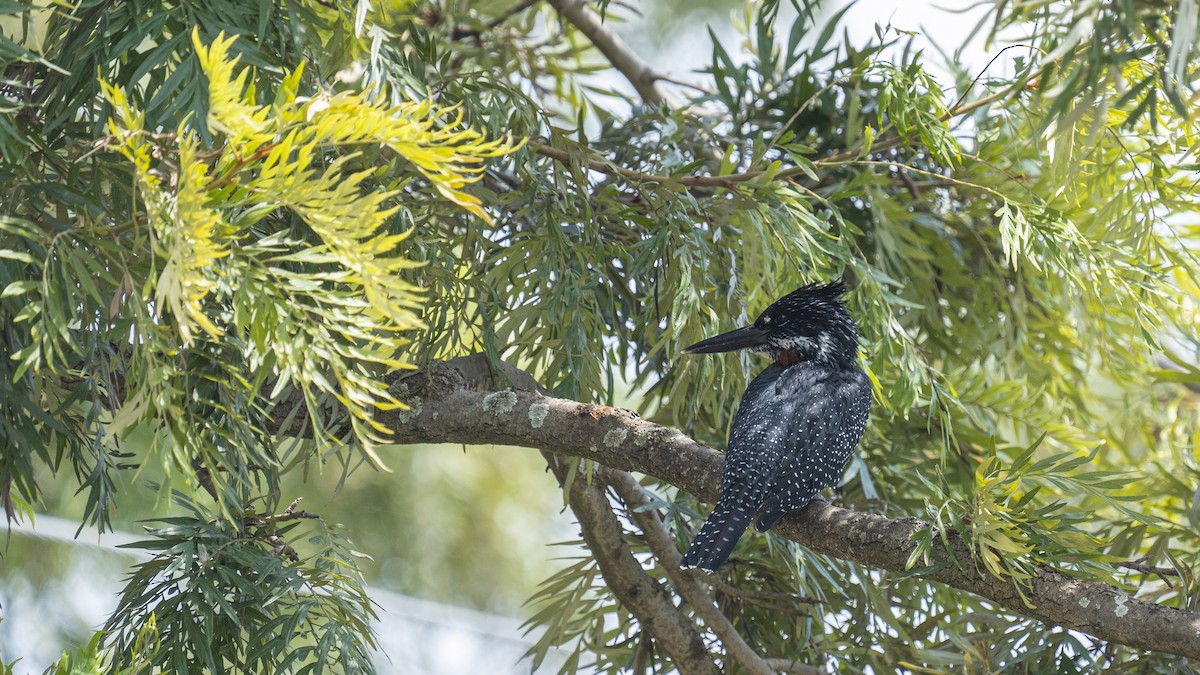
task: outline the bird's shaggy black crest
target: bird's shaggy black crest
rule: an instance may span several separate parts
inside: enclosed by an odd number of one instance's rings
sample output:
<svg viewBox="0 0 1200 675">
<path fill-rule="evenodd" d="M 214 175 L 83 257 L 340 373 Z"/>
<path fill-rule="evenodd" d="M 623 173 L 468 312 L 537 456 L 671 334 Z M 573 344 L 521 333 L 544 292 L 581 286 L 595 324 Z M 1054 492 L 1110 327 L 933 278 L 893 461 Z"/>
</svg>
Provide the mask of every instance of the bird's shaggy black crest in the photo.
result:
<svg viewBox="0 0 1200 675">
<path fill-rule="evenodd" d="M 768 333 L 767 344 L 755 350 L 768 352 L 777 357 L 779 351 L 793 349 L 798 352 L 799 360 L 827 360 L 849 364 L 855 361 L 857 353 L 857 332 L 855 324 L 841 299 L 846 290 L 844 283 L 837 281 L 826 285 L 812 284 L 803 286 L 776 301 L 762 313 L 752 326 Z"/>
</svg>

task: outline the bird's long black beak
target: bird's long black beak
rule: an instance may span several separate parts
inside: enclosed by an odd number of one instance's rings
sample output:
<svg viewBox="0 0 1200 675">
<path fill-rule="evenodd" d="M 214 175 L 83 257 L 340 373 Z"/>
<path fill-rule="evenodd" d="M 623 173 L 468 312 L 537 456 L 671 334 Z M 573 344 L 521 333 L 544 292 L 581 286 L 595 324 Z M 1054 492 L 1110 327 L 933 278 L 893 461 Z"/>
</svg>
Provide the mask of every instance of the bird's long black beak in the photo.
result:
<svg viewBox="0 0 1200 675">
<path fill-rule="evenodd" d="M 683 351 L 687 353 L 713 353 L 726 352 L 755 347 L 764 345 L 767 341 L 767 332 L 751 326 L 747 326 L 706 339 L 687 347 Z"/>
</svg>

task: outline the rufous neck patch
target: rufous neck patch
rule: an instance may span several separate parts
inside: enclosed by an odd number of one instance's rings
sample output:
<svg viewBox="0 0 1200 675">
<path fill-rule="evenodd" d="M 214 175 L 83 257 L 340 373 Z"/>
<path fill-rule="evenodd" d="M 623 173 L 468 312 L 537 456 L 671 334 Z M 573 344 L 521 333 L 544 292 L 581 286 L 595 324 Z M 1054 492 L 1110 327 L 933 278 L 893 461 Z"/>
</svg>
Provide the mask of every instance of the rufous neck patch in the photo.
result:
<svg viewBox="0 0 1200 675">
<path fill-rule="evenodd" d="M 800 358 L 796 349 L 794 348 L 787 348 L 779 351 L 776 358 L 778 364 L 785 367 L 794 365 L 800 362 Z"/>
</svg>

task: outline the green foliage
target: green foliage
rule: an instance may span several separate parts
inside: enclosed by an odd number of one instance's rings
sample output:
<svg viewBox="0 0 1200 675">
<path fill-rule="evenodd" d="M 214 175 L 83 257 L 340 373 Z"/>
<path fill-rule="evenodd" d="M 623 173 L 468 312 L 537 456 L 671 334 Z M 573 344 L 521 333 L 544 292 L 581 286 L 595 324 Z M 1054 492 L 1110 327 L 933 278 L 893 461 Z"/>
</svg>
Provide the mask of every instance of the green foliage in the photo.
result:
<svg viewBox="0 0 1200 675">
<path fill-rule="evenodd" d="M 43 675 L 101 675 L 105 673 L 116 675 L 140 675 L 152 672 L 151 659 L 158 649 L 158 635 L 156 623 L 152 615 L 138 631 L 132 649 L 133 655 L 124 667 L 114 667 L 112 650 L 103 648 L 104 631 L 96 632 L 86 645 L 72 653 L 68 653 L 44 671 Z"/>
<path fill-rule="evenodd" d="M 1027 42 L 1046 56 L 1025 63 L 1038 65 L 1038 87 L 1046 91 L 1046 101 L 1053 118 L 1057 116 L 1077 117 L 1095 104 L 1103 113 L 1113 108 L 1131 117 L 1125 124 L 1131 129 L 1144 120 L 1154 130 L 1161 122 L 1169 125 L 1172 112 L 1183 118 L 1190 114 L 1194 92 L 1194 74 L 1188 63 L 1194 63 L 1198 27 L 1195 6 L 1188 1 L 1171 3 L 1132 1 L 1118 4 L 1093 1 L 1072 4 L 1068 11 L 1051 3 L 1023 1 L 998 4 L 992 28 L 993 38 L 1001 30 L 1013 27 L 1024 30 L 1037 25 L 1042 27 L 1030 36 L 1013 36 L 1013 42 Z"/>
<path fill-rule="evenodd" d="M 719 447 L 755 361 L 749 355 L 680 360 L 680 347 L 743 322 L 799 283 L 845 276 L 877 397 L 869 433 L 839 492 L 846 505 L 932 519 L 907 575 L 887 575 L 808 553 L 772 536 L 746 537 L 721 577 L 720 604 L 753 646 L 769 655 L 842 670 L 1084 671 L 1098 667 L 1172 668 L 1171 658 L 1096 646 L 1078 635 L 1022 619 L 920 577 L 950 527 L 971 544 L 975 564 L 1022 590 L 1036 564 L 1136 587 L 1141 597 L 1184 608 L 1200 602 L 1194 581 L 1171 586 L 1116 565 L 1131 558 L 1184 567 L 1200 564 L 1200 469 L 1197 465 L 1196 264 L 1195 3 L 996 2 L 981 29 L 1009 45 L 1013 76 L 958 71 L 953 91 L 889 28 L 861 47 L 838 38 L 843 10 L 822 18 L 808 3 L 746 5 L 742 48 L 716 43 L 699 89 L 671 89 L 678 106 L 634 106 L 591 76 L 609 66 L 545 3 L 194 3 L 87 0 L 74 6 L 9 3 L 0 8 L 0 328 L 0 493 L 9 512 L 28 513 L 39 500 L 38 467 L 70 470 L 87 496 L 86 521 L 109 527 L 118 470 L 159 462 L 191 511 L 158 530 L 158 556 L 135 571 L 111 626 L 121 663 L 132 664 L 136 632 L 153 617 L 161 644 L 153 663 L 176 665 L 192 649 L 208 670 L 248 668 L 299 653 L 281 669 L 359 664 L 370 614 L 348 550 L 333 535 L 292 563 L 270 537 L 291 546 L 299 531 L 273 523 L 282 472 L 326 462 L 378 464 L 375 411 L 397 405 L 380 380 L 388 368 L 481 350 L 526 366 L 559 395 L 610 404 L 628 383 L 645 394 L 640 411 Z M 573 650 L 565 670 L 619 668 L 663 659 L 582 559 L 549 581 L 533 610 L 540 654 L 557 644 Z M 692 497 L 667 490 L 661 503 L 677 541 L 686 542 L 703 511 Z M 620 19 L 625 7 L 604 2 L 608 22 Z"/>
<path fill-rule="evenodd" d="M 64 654 L 62 658 L 45 671 L 45 675 L 83 675 L 98 674 L 102 672 L 103 658 L 101 647 L 102 633 L 96 633 L 86 645 L 72 654 Z"/>
<path fill-rule="evenodd" d="M 327 89 L 304 68 L 304 55 L 328 77 L 363 54 L 364 14 L 346 24 L 341 6 L 228 12 L 180 5 L 94 2 L 71 6 L 13 5 L 22 21 L 4 25 L 4 38 L 42 50 L 4 52 L 3 175 L 0 260 L 1 388 L 3 395 L 0 491 L 8 515 L 28 514 L 39 499 L 37 467 L 70 468 L 87 497 L 84 519 L 108 530 L 117 499 L 114 472 L 156 461 L 167 475 L 159 494 L 181 489 L 188 511 L 146 546 L 164 552 L 132 575 L 106 640 L 116 648 L 114 668 L 130 667 L 142 658 L 137 636 L 155 620 L 161 645 L 152 663 L 187 670 L 194 659 L 212 672 L 267 663 L 286 671 L 369 669 L 370 609 L 354 557 L 334 533 L 324 532 L 320 550 L 301 559 L 293 551 L 293 527 L 268 527 L 281 499 L 278 484 L 284 471 L 333 460 L 347 471 L 362 458 L 381 467 L 374 449 L 387 438 L 375 411 L 401 407 L 380 379 L 389 370 L 411 366 L 403 354 L 425 306 L 411 240 L 414 207 L 453 210 L 487 220 L 479 198 L 465 190 L 480 179 L 486 161 L 515 149 L 505 138 L 490 139 L 463 124 L 463 114 L 427 98 L 398 101 L 381 91 Z M 203 37 L 214 26 L 250 37 Z M 388 5 L 371 16 L 385 21 L 400 8 Z M 338 54 L 314 47 L 339 44 Z"/>
<path fill-rule="evenodd" d="M 1135 511 L 1138 497 L 1129 490 L 1136 481 L 1131 472 L 1095 470 L 1083 472 L 1075 471 L 1096 461 L 1099 447 L 1086 456 L 1068 450 L 1032 462 L 1044 436 L 1009 462 L 1002 462 L 998 453 L 976 467 L 976 485 L 973 493 L 960 498 L 948 490 L 943 474 L 939 473 L 940 485 L 926 480 L 929 493 L 933 495 L 928 515 L 932 527 L 924 534 L 909 560 L 910 567 L 919 562 L 929 566 L 935 540 L 951 530 L 961 533 L 973 548 L 976 563 L 998 578 L 1012 578 L 1024 598 L 1024 582 L 1034 576 L 1036 563 L 1073 563 L 1087 576 L 1115 583 L 1116 570 L 1108 565 L 1119 559 L 1100 553 L 1102 542 L 1088 532 L 1090 513 L 1072 508 L 1064 495 L 1089 495 L 1137 523 L 1156 525 L 1154 519 Z"/>
<path fill-rule="evenodd" d="M 531 670 L 537 670 L 542 664 L 552 647 L 567 646 L 569 651 L 559 672 L 565 673 L 574 672 L 582 668 L 602 670 L 606 646 L 616 642 L 619 650 L 630 637 L 630 628 L 637 632 L 631 617 L 606 591 L 597 563 L 589 556 L 576 559 L 542 583 L 539 589 L 528 601 L 537 608 L 525 625 L 529 631 L 537 630 L 540 634 L 537 641 L 529 651 Z M 620 626 L 615 627 L 605 624 L 616 616 Z M 584 542 L 578 541 L 565 544 L 579 546 Z M 615 667 L 624 664 L 612 663 Z"/>
<path fill-rule="evenodd" d="M 206 513 L 183 494 L 175 498 L 189 515 L 161 520 L 162 526 L 149 531 L 155 537 L 129 546 L 157 552 L 153 558 L 134 567 L 118 607 L 106 626 L 119 663 L 136 662 L 142 640 L 137 627 L 155 624 L 159 648 L 148 665 L 175 672 L 191 671 L 197 663 L 207 672 L 321 672 L 330 667 L 346 672 L 370 671 L 369 650 L 374 644 L 370 621 L 375 615 L 353 558 L 358 555 L 341 536 L 318 520 L 316 530 L 305 543 L 314 550 L 302 555 L 285 542 L 297 539 L 298 522 L 289 522 L 289 512 L 277 517 L 248 515 L 242 524 L 209 520 Z"/>
</svg>

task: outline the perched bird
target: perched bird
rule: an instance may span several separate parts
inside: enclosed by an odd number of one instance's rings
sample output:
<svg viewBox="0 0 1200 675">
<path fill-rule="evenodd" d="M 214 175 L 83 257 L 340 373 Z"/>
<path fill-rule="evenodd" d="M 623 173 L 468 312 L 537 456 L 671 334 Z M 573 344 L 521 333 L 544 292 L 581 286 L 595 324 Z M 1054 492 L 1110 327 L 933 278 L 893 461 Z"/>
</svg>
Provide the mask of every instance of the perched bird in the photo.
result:
<svg viewBox="0 0 1200 675">
<path fill-rule="evenodd" d="M 683 350 L 688 353 L 714 353 L 745 349 L 767 353 L 775 360 L 750 383 L 736 412 L 726 452 L 721 492 L 716 507 L 683 556 L 682 567 L 715 571 L 727 558 L 757 512 L 756 530 L 765 532 L 788 513 L 806 506 L 821 490 L 838 482 L 851 453 L 863 436 L 871 405 L 871 387 L 867 376 L 857 367 L 857 327 L 839 297 L 847 290 L 840 281 L 826 285 L 805 285 L 776 301 L 749 326 L 703 340 Z"/>
</svg>

